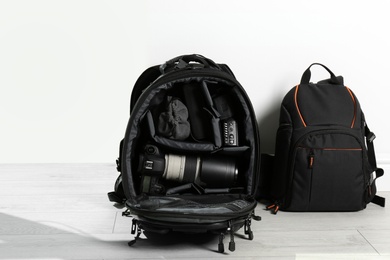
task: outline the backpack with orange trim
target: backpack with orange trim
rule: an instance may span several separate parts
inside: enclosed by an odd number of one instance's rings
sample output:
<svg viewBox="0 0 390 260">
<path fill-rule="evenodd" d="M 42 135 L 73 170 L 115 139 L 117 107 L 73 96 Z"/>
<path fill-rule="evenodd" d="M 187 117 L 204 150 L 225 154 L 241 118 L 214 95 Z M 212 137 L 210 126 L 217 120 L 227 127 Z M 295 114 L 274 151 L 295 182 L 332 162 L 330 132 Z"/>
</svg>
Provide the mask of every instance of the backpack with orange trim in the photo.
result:
<svg viewBox="0 0 390 260">
<path fill-rule="evenodd" d="M 286 95 L 281 106 L 279 124 L 276 138 L 275 157 L 267 156 L 263 157 L 262 164 L 274 159 L 274 163 L 267 163 L 273 167 L 269 177 L 271 198 L 275 203 L 267 207 L 276 213 L 279 209 L 289 211 L 355 211 L 364 209 L 370 201 L 384 207 L 385 199 L 376 195 L 375 179 L 384 174 L 382 169 L 377 168 L 373 144 L 374 134 L 369 130 L 357 98 L 350 89 L 343 84 L 343 80 L 341 76 L 336 77 L 333 72 L 323 65 L 315 62 L 303 73 L 300 84 L 291 89 Z M 314 65 L 320 65 L 330 73 L 330 79 L 323 80 L 316 83 L 309 83 L 311 75 L 310 68 Z"/>
</svg>

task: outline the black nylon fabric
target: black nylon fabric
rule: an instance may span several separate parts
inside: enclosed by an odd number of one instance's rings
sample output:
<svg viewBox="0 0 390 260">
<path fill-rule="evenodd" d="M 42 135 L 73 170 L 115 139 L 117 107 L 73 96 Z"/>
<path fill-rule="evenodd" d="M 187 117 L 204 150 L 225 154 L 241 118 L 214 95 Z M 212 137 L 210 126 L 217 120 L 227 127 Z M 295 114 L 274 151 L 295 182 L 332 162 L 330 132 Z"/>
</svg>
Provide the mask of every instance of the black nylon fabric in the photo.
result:
<svg viewBox="0 0 390 260">
<path fill-rule="evenodd" d="M 310 135 L 297 145 L 295 155 L 293 167 L 293 176 L 291 190 L 291 203 L 288 209 L 296 211 L 347 211 L 363 209 L 364 207 L 365 175 L 363 162 L 362 158 L 363 148 L 356 138 L 348 134 L 344 134 L 335 132 L 315 135 Z"/>
<path fill-rule="evenodd" d="M 224 72 L 213 69 L 203 69 L 198 67 L 192 71 L 188 69 L 180 70 L 172 70 L 165 75 L 161 75 L 156 81 L 146 87 L 139 85 L 143 89 L 137 100 L 132 106 L 132 112 L 127 127 L 123 144 L 121 164 L 124 190 L 127 200 L 126 205 L 132 212 L 140 217 L 145 216 L 150 219 L 159 220 L 175 219 L 175 221 L 189 223 L 212 223 L 216 221 L 224 221 L 236 218 L 248 218 L 257 204 L 252 198 L 256 188 L 260 164 L 259 157 L 259 144 L 256 117 L 247 95 L 239 83 L 235 80 L 227 66 L 223 64 Z M 155 144 L 163 153 L 182 154 L 189 158 L 212 156 L 221 156 L 236 159 L 236 165 L 239 169 L 237 182 L 241 184 L 233 192 L 224 194 L 223 188 L 217 195 L 209 194 L 195 195 L 192 199 L 187 196 L 177 195 L 180 203 L 172 201 L 166 204 L 165 199 L 171 199 L 172 195 L 154 197 L 154 202 L 152 209 L 148 203 L 149 197 L 142 193 L 140 188 L 141 182 L 139 170 L 139 155 L 144 152 L 143 147 L 148 142 Z M 210 116 L 208 130 L 214 132 L 209 135 L 207 140 L 200 142 L 196 142 L 189 140 L 175 140 L 162 136 L 157 129 L 158 125 L 157 112 L 162 106 L 166 96 L 174 96 L 178 98 L 182 98 L 181 88 L 187 84 L 202 84 L 205 80 L 210 85 L 207 100 L 218 94 L 219 88 L 224 88 L 223 93 L 229 96 L 230 106 L 234 107 L 234 112 L 239 130 L 239 147 L 227 147 L 223 145 L 221 132 L 219 126 L 220 120 L 210 107 Z M 196 165 L 186 165 L 185 170 L 194 170 Z M 238 210 L 233 209 L 241 204 L 245 206 Z M 197 216 L 203 216 L 204 220 L 200 220 Z M 188 203 L 183 199 L 188 199 L 192 203 Z M 156 65 L 151 73 L 155 73 Z M 161 222 L 162 226 L 169 224 Z M 141 81 L 148 82 L 147 78 Z M 189 175 L 186 174 L 186 182 Z M 217 202 L 210 204 L 213 200 Z M 202 74 L 203 70 L 208 71 Z"/>
<path fill-rule="evenodd" d="M 355 107 L 352 99 L 348 91 L 344 86 L 338 85 L 323 84 L 323 85 L 310 84 L 308 85 L 300 85 L 297 98 L 298 106 L 303 118 L 307 125 L 342 125 L 348 127 L 350 127 L 354 118 Z"/>
<path fill-rule="evenodd" d="M 364 209 L 369 202 L 375 197 L 376 188 L 375 183 L 372 179 L 372 173 L 376 168 L 376 163 L 369 162 L 368 158 L 375 162 L 373 145 L 369 153 L 365 144 L 365 134 L 366 123 L 358 100 L 352 91 L 342 84 L 344 79 L 340 76 L 336 77 L 327 67 L 328 72 L 332 75 L 332 79 L 326 79 L 316 83 L 308 83 L 310 76 L 309 72 L 310 66 L 302 83 L 294 87 L 287 93 L 282 102 L 280 111 L 279 126 L 276 138 L 274 164 L 273 169 L 268 168 L 263 174 L 271 174 L 271 178 L 262 178 L 269 181 L 271 187 L 269 195 L 282 210 L 295 211 L 354 211 Z"/>
<path fill-rule="evenodd" d="M 234 233 L 245 225 L 245 234 L 252 241 L 251 219 L 260 220 L 254 213 L 257 202 L 254 197 L 258 183 L 260 164 L 260 142 L 255 112 L 248 96 L 227 65 L 217 64 L 211 60 L 200 55 L 183 55 L 170 60 L 163 64 L 151 67 L 141 74 L 134 87 L 131 95 L 130 116 L 124 138 L 121 143 L 120 154 L 117 164 L 121 183 L 115 186 L 115 191 L 108 194 L 110 202 L 124 203 L 127 209 L 124 215 L 133 217 L 131 232 L 137 236 L 128 245 L 134 244 L 143 230 L 163 234 L 172 231 L 188 232 L 192 233 L 215 232 L 220 234 L 218 248 L 219 253 L 224 251 L 223 242 L 224 234 L 230 232 L 229 250 L 234 251 Z M 119 186 L 123 187 L 123 194 L 118 194 Z"/>
<path fill-rule="evenodd" d="M 131 113 L 133 108 L 138 99 L 146 87 L 147 87 L 155 80 L 161 75 L 161 73 L 159 69 L 159 66 L 155 66 L 151 67 L 144 71 L 138 79 L 135 84 L 131 95 L 130 106 L 130 115 Z"/>
</svg>

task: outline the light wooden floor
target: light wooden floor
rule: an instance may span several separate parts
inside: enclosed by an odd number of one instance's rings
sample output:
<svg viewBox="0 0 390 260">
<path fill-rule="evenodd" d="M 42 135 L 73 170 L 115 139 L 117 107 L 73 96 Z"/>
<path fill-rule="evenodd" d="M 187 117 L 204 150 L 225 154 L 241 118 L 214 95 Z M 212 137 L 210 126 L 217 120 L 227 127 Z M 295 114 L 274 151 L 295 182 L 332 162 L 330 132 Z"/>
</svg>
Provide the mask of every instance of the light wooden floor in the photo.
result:
<svg viewBox="0 0 390 260">
<path fill-rule="evenodd" d="M 131 248 L 126 245 L 133 237 L 130 233 L 131 218 L 121 217 L 122 209 L 116 209 L 105 194 L 113 189 L 113 184 L 117 176 L 114 165 L 108 164 L 26 164 L 12 165 L 0 164 L 0 259 L 218 259 L 390 259 L 390 209 L 371 205 L 363 211 L 351 213 L 291 213 L 281 212 L 275 216 L 263 211 L 264 205 L 259 205 L 256 210 L 256 214 L 262 216 L 262 222 L 253 222 L 254 240 L 250 241 L 242 238 L 243 230 L 238 231 L 235 238 L 236 252 L 227 251 L 229 239 L 225 239 L 225 254 L 216 253 L 218 237 L 214 236 L 177 234 L 173 235 L 145 235 Z M 383 192 L 380 194 L 390 199 L 390 192 Z"/>
</svg>

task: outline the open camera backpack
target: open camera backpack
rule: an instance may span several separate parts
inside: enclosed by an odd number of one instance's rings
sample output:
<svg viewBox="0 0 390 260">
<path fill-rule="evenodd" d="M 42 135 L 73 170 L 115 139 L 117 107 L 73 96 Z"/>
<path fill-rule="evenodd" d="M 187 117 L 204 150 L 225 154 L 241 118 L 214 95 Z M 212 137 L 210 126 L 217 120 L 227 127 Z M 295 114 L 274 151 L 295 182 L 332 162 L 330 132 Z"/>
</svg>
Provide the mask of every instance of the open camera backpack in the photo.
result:
<svg viewBox="0 0 390 260">
<path fill-rule="evenodd" d="M 125 136 L 120 145 L 120 155 L 117 161 L 118 169 L 121 173 L 115 184 L 115 191 L 108 194 L 110 201 L 124 203 L 127 209 L 123 214 L 133 217 L 131 233 L 137 235 L 129 245 L 134 243 L 140 235 L 142 230 L 164 234 L 173 231 L 193 233 L 202 233 L 207 232 L 219 234 L 218 252 L 224 252 L 223 238 L 226 234 L 230 235 L 229 251 L 235 251 L 234 233 L 243 226 L 249 239 L 253 239 L 251 219 L 261 220 L 253 214 L 257 203 L 254 197 L 258 180 L 260 165 L 259 137 L 256 118 L 250 99 L 227 65 L 218 64 L 207 58 L 196 54 L 177 57 L 161 65 L 154 66 L 146 70 L 136 82 L 131 95 L 131 110 Z"/>
<path fill-rule="evenodd" d="M 384 174 L 382 169 L 377 168 L 373 143 L 375 136 L 369 129 L 357 98 L 349 88 L 343 85 L 343 80 L 341 76 L 336 77 L 333 72 L 322 64 L 314 63 L 304 72 L 300 83 L 288 92 L 283 100 L 280 111 L 280 124 L 277 132 L 275 150 L 275 157 L 267 155 L 263 157 L 264 166 L 261 173 L 268 175 L 261 178 L 269 182 L 269 198 L 275 202 L 268 207 L 276 213 L 280 209 L 288 211 L 357 211 L 365 208 L 368 202 L 372 202 L 384 206 L 385 202 L 383 197 L 376 196 L 375 180 Z M 320 65 L 330 73 L 330 78 L 316 83 L 309 83 L 311 75 L 310 68 L 314 65 Z"/>
</svg>

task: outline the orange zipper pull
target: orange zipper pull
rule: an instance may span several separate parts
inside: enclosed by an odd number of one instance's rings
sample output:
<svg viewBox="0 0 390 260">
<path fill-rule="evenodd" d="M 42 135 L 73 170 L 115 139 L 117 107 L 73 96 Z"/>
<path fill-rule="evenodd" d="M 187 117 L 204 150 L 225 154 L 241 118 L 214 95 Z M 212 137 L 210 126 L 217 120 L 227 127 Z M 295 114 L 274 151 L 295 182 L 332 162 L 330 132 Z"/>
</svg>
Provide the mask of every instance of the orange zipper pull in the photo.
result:
<svg viewBox="0 0 390 260">
<path fill-rule="evenodd" d="M 275 203 L 270 205 L 266 207 L 266 210 L 272 210 L 271 212 L 276 215 L 279 210 L 279 202 L 276 201 Z"/>
<path fill-rule="evenodd" d="M 312 169 L 313 168 L 314 160 L 314 154 L 312 150 L 311 150 L 309 154 L 309 169 Z"/>
</svg>

